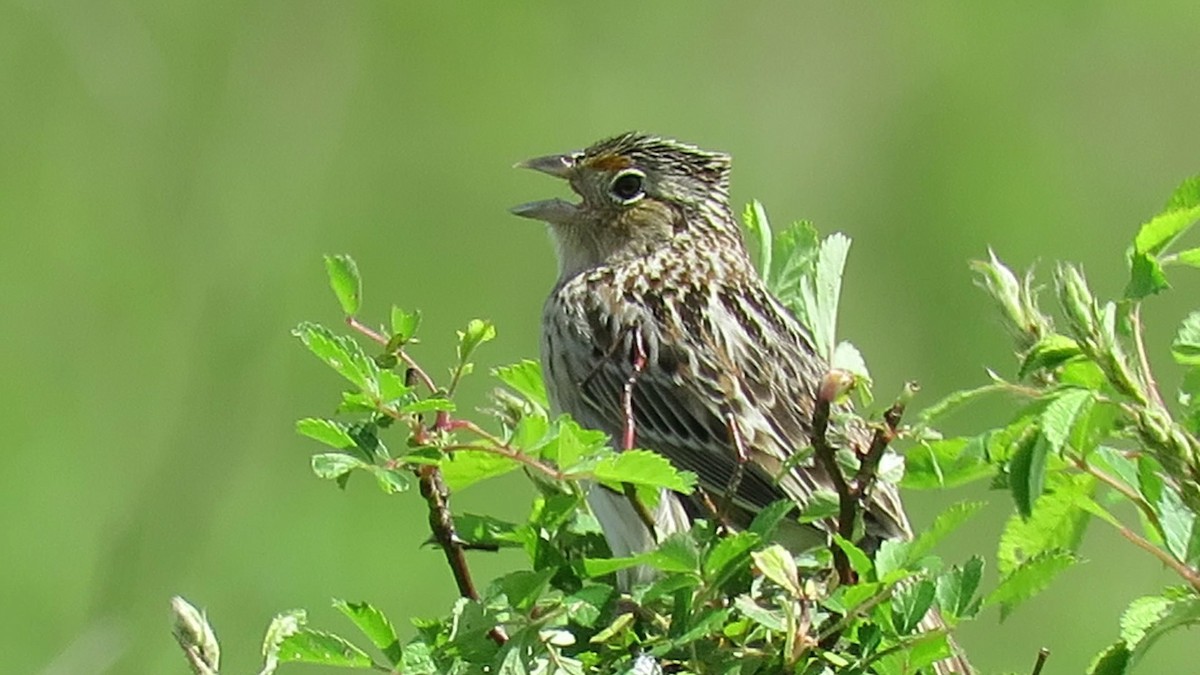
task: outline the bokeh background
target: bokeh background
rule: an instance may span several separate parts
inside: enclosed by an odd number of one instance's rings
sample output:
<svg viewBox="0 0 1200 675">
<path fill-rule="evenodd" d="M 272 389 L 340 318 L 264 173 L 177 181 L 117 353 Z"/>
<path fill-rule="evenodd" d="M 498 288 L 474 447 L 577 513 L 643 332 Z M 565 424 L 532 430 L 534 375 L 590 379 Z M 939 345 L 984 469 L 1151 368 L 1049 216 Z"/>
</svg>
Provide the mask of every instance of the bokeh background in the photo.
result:
<svg viewBox="0 0 1200 675">
<path fill-rule="evenodd" d="M 637 127 L 735 154 L 734 200 L 761 198 L 778 222 L 804 217 L 854 237 L 841 331 L 867 354 L 883 397 L 911 377 L 924 383 L 924 400 L 983 381 L 985 365 L 1012 372 L 1007 340 L 966 267 L 990 245 L 1017 267 L 1066 258 L 1083 262 L 1100 292 L 1120 291 L 1126 242 L 1183 178 L 1200 170 L 1200 5 L 1194 2 L 1051 2 L 1004 10 L 994 3 L 413 3 L 286 0 L 183 2 L 25 0 L 0 4 L 0 506 L 0 670 L 12 673 L 186 673 L 167 628 L 167 598 L 179 592 L 208 609 L 223 640 L 227 672 L 254 672 L 261 633 L 275 611 L 304 606 L 320 627 L 349 628 L 329 606 L 330 597 L 370 600 L 397 618 L 441 614 L 455 595 L 438 551 L 422 547 L 424 507 L 414 494 L 385 497 L 364 480 L 341 492 L 310 475 L 307 456 L 318 447 L 292 432 L 295 418 L 331 413 L 340 383 L 288 334 L 299 320 L 338 321 L 320 254 L 351 252 L 366 277 L 366 314 L 383 320 L 392 302 L 425 310 L 423 360 L 438 370 L 450 363 L 453 330 L 475 316 L 496 320 L 501 336 L 479 358 L 484 367 L 535 355 L 541 300 L 555 276 L 551 249 L 540 226 L 505 213 L 512 204 L 566 192 L 547 177 L 510 170 L 511 163 Z M 994 612 L 962 631 L 962 641 L 984 672 L 1028 671 L 1040 646 L 1054 650 L 1048 673 L 1076 673 L 1116 635 L 1119 611 L 1172 578 L 1101 525 L 1092 526 L 1083 550 L 1088 562 L 1002 624 Z M 952 559 L 991 549 L 1010 506 L 1005 494 L 991 494 L 988 514 L 946 547 Z M 525 488 L 517 481 L 458 495 L 457 508 L 521 516 Z M 1173 299 L 1152 300 L 1150 338 L 1160 357 L 1198 284 L 1193 277 Z M 1144 672 L 1196 672 L 1194 637 L 1181 633 L 1154 653 Z M 939 505 L 984 492 L 912 494 L 914 520 L 926 524 Z M 484 579 L 518 562 L 510 557 L 480 555 L 474 565 Z M 484 404 L 485 381 L 477 376 L 467 390 L 468 407 Z"/>
</svg>

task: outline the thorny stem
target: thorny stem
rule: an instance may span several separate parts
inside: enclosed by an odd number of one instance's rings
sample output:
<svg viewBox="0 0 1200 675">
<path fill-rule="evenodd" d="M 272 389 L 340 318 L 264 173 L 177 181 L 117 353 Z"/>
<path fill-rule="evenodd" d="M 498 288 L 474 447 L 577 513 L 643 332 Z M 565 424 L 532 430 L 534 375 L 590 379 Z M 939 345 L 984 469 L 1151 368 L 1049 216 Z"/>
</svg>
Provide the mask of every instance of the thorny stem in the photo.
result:
<svg viewBox="0 0 1200 675">
<path fill-rule="evenodd" d="M 1140 372 L 1142 378 L 1151 402 L 1160 409 L 1165 410 L 1166 408 L 1151 369 L 1144 342 L 1143 327 L 1141 320 L 1141 302 L 1134 302 L 1131 307 L 1129 316 L 1132 327 L 1132 334 L 1134 345 L 1138 360 Z"/>
</svg>

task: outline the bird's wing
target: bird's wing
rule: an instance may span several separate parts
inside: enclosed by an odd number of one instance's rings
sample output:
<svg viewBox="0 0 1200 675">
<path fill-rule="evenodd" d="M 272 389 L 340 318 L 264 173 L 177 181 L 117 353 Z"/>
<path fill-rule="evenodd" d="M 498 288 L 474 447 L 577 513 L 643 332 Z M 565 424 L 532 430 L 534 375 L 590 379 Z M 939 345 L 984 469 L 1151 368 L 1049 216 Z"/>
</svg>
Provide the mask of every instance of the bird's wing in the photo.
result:
<svg viewBox="0 0 1200 675">
<path fill-rule="evenodd" d="M 675 287 L 669 299 L 650 291 L 636 307 L 627 306 L 619 316 L 605 311 L 611 304 L 584 305 L 577 325 L 589 334 L 578 339 L 592 344 L 587 366 L 573 373 L 580 411 L 566 411 L 602 423 L 601 428 L 620 439 L 625 422 L 625 389 L 631 381 L 635 445 L 663 453 L 679 468 L 697 473 L 702 486 L 716 501 L 727 497 L 749 515 L 779 499 L 788 498 L 804 505 L 818 488 L 832 489 L 824 472 L 811 462 L 787 462 L 794 454 L 809 449 L 814 392 L 827 368 L 812 348 L 811 339 L 795 319 L 758 283 L 731 288 L 712 285 Z M 868 511 L 868 524 L 880 537 L 906 537 L 908 526 L 893 490 L 881 484 Z M 727 495 L 734 481 L 737 491 Z"/>
</svg>

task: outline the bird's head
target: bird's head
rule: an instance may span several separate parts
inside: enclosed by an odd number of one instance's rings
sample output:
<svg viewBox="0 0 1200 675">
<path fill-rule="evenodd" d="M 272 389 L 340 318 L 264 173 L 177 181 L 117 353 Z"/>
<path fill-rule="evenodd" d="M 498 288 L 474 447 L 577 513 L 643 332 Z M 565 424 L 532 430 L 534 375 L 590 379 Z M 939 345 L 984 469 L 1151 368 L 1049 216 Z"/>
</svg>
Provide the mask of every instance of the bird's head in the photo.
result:
<svg viewBox="0 0 1200 675">
<path fill-rule="evenodd" d="M 548 222 L 558 247 L 561 274 L 566 275 L 604 264 L 640 257 L 673 245 L 719 245 L 727 241 L 740 243 L 740 235 L 730 213 L 728 198 L 730 159 L 726 154 L 703 151 L 695 147 L 659 137 L 633 132 L 596 143 L 582 151 L 534 158 L 516 165 L 566 179 L 580 200 L 574 203 L 559 198 L 529 203 L 512 208 L 513 214 Z"/>
</svg>

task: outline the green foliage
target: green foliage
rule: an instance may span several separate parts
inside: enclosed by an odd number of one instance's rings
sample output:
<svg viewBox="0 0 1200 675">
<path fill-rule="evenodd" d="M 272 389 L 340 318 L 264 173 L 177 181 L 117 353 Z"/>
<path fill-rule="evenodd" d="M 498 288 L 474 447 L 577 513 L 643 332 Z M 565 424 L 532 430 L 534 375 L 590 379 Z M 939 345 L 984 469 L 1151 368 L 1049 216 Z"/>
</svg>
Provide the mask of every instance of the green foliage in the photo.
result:
<svg viewBox="0 0 1200 675">
<path fill-rule="evenodd" d="M 809 550 L 789 550 L 776 540 L 785 524 L 831 522 L 860 507 L 843 491 L 818 490 L 807 505 L 779 502 L 763 510 L 743 532 L 703 519 L 634 556 L 613 557 L 585 497 L 589 487 L 622 493 L 640 507 L 653 508 L 663 490 L 693 493 L 697 479 L 650 450 L 614 451 L 608 438 L 563 416 L 552 420 L 539 366 L 531 360 L 490 369 L 499 386 L 489 424 L 458 416 L 454 393 L 480 349 L 497 335 L 492 323 L 475 319 L 457 334 L 456 360 L 444 384 L 421 368 L 408 349 L 417 343 L 420 313 L 392 308 L 389 333 L 379 334 L 356 321 L 362 295 L 357 267 L 347 255 L 326 257 L 330 283 L 353 329 L 373 343 L 370 353 L 351 337 L 305 322 L 293 334 L 343 379 L 338 419 L 302 418 L 296 431 L 325 446 L 310 459 L 314 474 L 344 487 L 354 473 L 370 474 L 385 494 L 403 493 L 416 481 L 431 517 L 434 538 L 453 558 L 469 548 L 520 550 L 527 565 L 462 596 L 444 617 L 414 620 L 416 636 L 402 644 L 391 621 L 369 603 L 333 603 L 362 634 L 354 640 L 307 627 L 303 611 L 276 616 L 264 640 L 265 674 L 290 661 L 408 673 L 740 673 L 922 673 L 951 652 L 947 631 L 995 606 L 1003 620 L 1072 566 L 1093 515 L 1177 572 L 1185 584 L 1132 602 L 1121 621 L 1119 639 L 1094 659 L 1091 674 L 1129 674 L 1161 635 L 1200 622 L 1200 487 L 1200 311 L 1185 318 L 1170 349 L 1182 371 L 1177 422 L 1149 370 L 1141 323 L 1141 300 L 1168 287 L 1165 268 L 1197 265 L 1200 249 L 1169 252 L 1200 215 L 1200 178 L 1177 189 L 1166 210 L 1143 225 L 1130 249 L 1130 283 L 1119 301 L 1098 301 L 1077 266 L 1058 265 L 1054 291 L 1064 328 L 1040 308 L 1033 274 L 1019 278 L 994 255 L 973 265 L 979 285 L 993 297 L 1016 345 L 1012 380 L 990 371 L 991 382 L 944 396 L 900 430 L 906 469 L 870 477 L 916 488 L 950 487 L 987 479 L 1015 504 L 995 552 L 999 583 L 985 589 L 982 555 L 954 565 L 937 556 L 937 546 L 983 508 L 982 502 L 955 503 L 911 540 L 885 540 L 876 547 L 836 534 Z M 870 378 L 859 351 L 835 337 L 837 309 L 849 239 L 837 234 L 822 240 L 807 222 L 773 232 L 762 204 L 754 201 L 744 213 L 765 281 L 811 331 L 815 348 L 865 390 Z M 485 514 L 452 513 L 446 503 L 450 494 L 519 470 L 531 481 L 533 498 L 525 518 L 510 522 Z M 946 439 L 933 425 L 996 393 L 1016 405 L 1002 425 Z M 1109 508 L 1115 501 L 1131 504 L 1139 522 L 1129 526 Z M 842 447 L 845 481 L 855 481 L 859 457 Z M 839 424 L 870 424 L 846 408 L 838 409 Z M 930 611 L 936 611 L 947 628 L 932 627 Z"/>
</svg>

